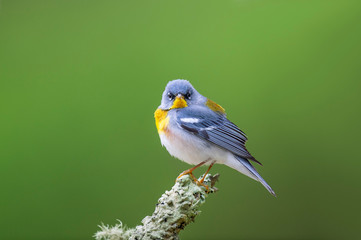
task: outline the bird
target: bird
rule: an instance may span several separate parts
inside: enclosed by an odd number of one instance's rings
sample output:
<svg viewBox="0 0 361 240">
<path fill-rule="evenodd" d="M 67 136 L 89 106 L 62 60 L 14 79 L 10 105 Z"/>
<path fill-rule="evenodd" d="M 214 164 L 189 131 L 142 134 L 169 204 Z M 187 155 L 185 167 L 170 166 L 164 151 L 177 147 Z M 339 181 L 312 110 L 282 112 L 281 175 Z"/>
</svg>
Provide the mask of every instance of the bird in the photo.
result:
<svg viewBox="0 0 361 240">
<path fill-rule="evenodd" d="M 262 165 L 259 161 L 254 158 L 248 151 L 245 146 L 248 137 L 233 123 L 228 119 L 224 108 L 213 101 L 200 94 L 192 85 L 189 81 L 181 79 L 169 81 L 162 95 L 161 103 L 154 113 L 156 127 L 160 138 L 161 143 L 167 150 L 169 154 L 191 165 L 195 166 L 181 173 L 177 179 L 185 175 L 189 174 L 197 184 L 205 186 L 208 190 L 207 186 L 203 183 L 204 179 L 214 164 L 223 164 L 234 169 L 243 174 L 259 182 L 275 197 L 277 195 L 257 171 L 250 161 Z M 202 179 L 198 181 L 193 175 L 193 171 L 202 165 L 209 166 Z"/>
</svg>

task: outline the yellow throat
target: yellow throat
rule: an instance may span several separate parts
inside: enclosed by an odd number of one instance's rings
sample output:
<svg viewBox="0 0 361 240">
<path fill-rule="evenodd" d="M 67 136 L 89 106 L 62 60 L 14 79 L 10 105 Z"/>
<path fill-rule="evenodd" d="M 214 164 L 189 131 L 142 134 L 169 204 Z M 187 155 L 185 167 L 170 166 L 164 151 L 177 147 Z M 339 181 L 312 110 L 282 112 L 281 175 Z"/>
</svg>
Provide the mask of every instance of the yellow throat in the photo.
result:
<svg viewBox="0 0 361 240">
<path fill-rule="evenodd" d="M 157 109 L 154 114 L 156 126 L 158 131 L 158 133 L 162 133 L 167 132 L 167 127 L 169 122 L 169 118 L 167 117 L 168 111 L 168 110 Z M 183 96 L 177 96 L 173 103 L 172 107 L 170 109 L 182 108 L 187 107 L 187 102 L 185 101 Z"/>
</svg>

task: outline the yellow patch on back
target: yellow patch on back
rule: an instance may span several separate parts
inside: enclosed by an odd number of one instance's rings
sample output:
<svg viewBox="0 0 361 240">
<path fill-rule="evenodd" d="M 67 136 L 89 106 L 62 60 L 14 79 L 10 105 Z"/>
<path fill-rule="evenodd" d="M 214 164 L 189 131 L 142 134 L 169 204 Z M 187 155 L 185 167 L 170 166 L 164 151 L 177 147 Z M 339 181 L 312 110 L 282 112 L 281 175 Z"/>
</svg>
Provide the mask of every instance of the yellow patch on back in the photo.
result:
<svg viewBox="0 0 361 240">
<path fill-rule="evenodd" d="M 209 99 L 207 99 L 206 106 L 210 108 L 211 110 L 222 113 L 223 114 L 225 114 L 226 113 L 224 108 L 219 105 L 213 101 Z"/>
<path fill-rule="evenodd" d="M 171 109 L 179 108 L 182 108 L 187 107 L 187 103 L 184 99 L 183 97 L 176 97 L 176 98 L 173 103 L 173 107 L 172 105 Z"/>
<path fill-rule="evenodd" d="M 168 111 L 163 110 L 161 109 L 157 109 L 154 114 L 156 126 L 157 127 L 158 133 L 162 133 L 167 131 L 167 127 L 169 120 L 168 116 L 167 118 Z"/>
</svg>

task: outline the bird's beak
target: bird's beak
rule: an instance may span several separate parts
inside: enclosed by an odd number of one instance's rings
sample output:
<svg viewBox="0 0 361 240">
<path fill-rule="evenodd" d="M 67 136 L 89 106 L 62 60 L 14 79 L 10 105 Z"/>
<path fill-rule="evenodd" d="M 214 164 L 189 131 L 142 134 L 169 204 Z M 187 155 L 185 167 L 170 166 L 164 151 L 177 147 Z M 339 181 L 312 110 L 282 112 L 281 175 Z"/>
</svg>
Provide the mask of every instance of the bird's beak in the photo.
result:
<svg viewBox="0 0 361 240">
<path fill-rule="evenodd" d="M 185 100 L 183 95 L 182 94 L 178 94 L 175 99 L 173 103 L 173 107 L 172 105 L 171 109 L 179 108 L 182 108 L 187 107 L 187 102 Z"/>
</svg>

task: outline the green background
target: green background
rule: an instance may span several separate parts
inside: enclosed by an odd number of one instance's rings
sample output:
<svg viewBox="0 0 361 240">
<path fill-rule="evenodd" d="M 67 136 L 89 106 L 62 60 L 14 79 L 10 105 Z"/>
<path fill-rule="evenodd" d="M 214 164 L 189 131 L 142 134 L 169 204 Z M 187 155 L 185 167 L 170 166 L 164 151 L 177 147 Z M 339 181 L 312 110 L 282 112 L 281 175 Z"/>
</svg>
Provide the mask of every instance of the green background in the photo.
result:
<svg viewBox="0 0 361 240">
<path fill-rule="evenodd" d="M 180 78 L 188 79 L 200 93 L 222 105 L 228 111 L 228 117 L 248 134 L 248 150 L 265 165 L 257 168 L 279 196 L 275 199 L 258 183 L 223 165 L 216 165 L 211 173 L 220 173 L 219 192 L 209 197 L 199 217 L 181 233 L 181 239 L 355 239 L 360 236 L 361 216 L 361 163 L 360 159 L 361 85 L 361 1 L 290 1 L 286 0 L 178 1 L 23 1 L 0 1 L 0 239 L 91 239 L 101 222 L 114 225 L 118 218 L 131 228 L 139 223 L 144 216 L 151 214 L 160 195 L 172 186 L 177 175 L 190 166 L 171 157 L 161 145 L 155 128 L 153 113 L 160 103 L 161 94 L 168 80 Z M 195 173 L 201 176 L 205 167 Z"/>
</svg>

